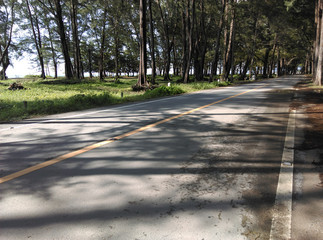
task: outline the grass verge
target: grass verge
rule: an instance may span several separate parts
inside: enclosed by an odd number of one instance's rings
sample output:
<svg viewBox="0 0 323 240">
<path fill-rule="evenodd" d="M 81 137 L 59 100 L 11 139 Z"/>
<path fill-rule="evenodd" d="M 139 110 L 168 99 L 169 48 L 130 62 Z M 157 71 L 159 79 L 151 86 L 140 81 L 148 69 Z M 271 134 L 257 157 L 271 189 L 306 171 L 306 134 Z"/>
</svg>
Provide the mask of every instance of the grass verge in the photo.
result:
<svg viewBox="0 0 323 240">
<path fill-rule="evenodd" d="M 136 82 L 137 78 L 124 78 L 116 82 L 112 79 L 107 79 L 102 82 L 97 79 L 86 79 L 81 81 L 61 79 L 39 79 L 35 77 L 28 77 L 30 78 L 5 80 L 0 81 L 0 123 L 18 121 L 23 119 L 53 114 L 99 107 L 128 102 L 140 101 L 142 100 L 166 96 L 176 95 L 184 93 L 230 85 L 228 82 L 195 82 L 187 84 L 176 83 L 176 78 L 173 78 L 171 86 L 165 86 L 169 83 L 163 81 L 162 79 L 158 79 L 157 83 L 159 87 L 152 90 L 137 92 L 132 91 L 132 87 Z M 15 82 L 20 84 L 25 88 L 22 90 L 8 90 L 8 87 Z"/>
</svg>

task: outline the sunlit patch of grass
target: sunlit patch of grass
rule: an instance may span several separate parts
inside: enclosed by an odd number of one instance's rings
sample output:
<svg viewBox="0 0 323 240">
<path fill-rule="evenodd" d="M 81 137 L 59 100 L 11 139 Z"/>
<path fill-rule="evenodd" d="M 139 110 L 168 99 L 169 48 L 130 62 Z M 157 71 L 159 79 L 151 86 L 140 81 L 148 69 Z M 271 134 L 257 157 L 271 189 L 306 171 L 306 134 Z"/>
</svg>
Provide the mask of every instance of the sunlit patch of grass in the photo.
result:
<svg viewBox="0 0 323 240">
<path fill-rule="evenodd" d="M 195 91 L 200 90 L 210 89 L 223 86 L 227 86 L 231 84 L 228 82 L 216 81 L 212 81 L 214 82 L 194 82 L 187 84 L 176 84 L 186 92 L 191 92 Z"/>
</svg>

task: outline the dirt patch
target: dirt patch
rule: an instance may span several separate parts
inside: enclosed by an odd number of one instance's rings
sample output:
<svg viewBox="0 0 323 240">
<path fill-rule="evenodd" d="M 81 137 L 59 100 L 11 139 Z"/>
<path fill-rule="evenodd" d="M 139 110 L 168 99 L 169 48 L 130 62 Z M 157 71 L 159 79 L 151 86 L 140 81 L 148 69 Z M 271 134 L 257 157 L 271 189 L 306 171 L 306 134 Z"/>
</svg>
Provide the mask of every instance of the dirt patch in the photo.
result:
<svg viewBox="0 0 323 240">
<path fill-rule="evenodd" d="M 319 187 L 323 187 L 323 173 L 321 173 L 319 174 L 320 180 L 321 181 L 319 185 L 321 186 Z"/>
<path fill-rule="evenodd" d="M 321 227 L 323 223 L 322 219 L 323 209 L 322 197 L 323 191 L 323 141 L 323 88 L 314 87 L 309 78 L 301 82 L 295 87 L 295 91 L 292 108 L 297 110 L 298 116 L 296 130 L 296 137 L 294 175 L 293 203 L 292 226 L 292 235 L 291 239 L 296 240 L 310 239 L 317 240 L 322 239 L 323 231 Z"/>
<path fill-rule="evenodd" d="M 294 108 L 302 108 L 307 116 L 307 124 L 305 128 L 305 135 L 303 143 L 299 148 L 299 150 L 305 150 L 319 149 L 321 153 L 323 153 L 323 141 L 322 143 L 323 135 L 323 88 L 316 88 L 310 87 L 311 82 L 308 80 L 301 82 L 296 86 L 297 92 L 295 95 L 295 100 L 292 106 Z M 318 159 L 313 160 L 313 164 L 318 165 L 323 165 L 323 154 L 320 154 Z"/>
<path fill-rule="evenodd" d="M 313 87 L 311 81 L 307 80 L 299 83 L 295 88 L 294 100 L 292 107 L 296 109 L 299 114 L 297 129 L 299 138 L 295 147 L 295 153 L 294 180 L 295 180 L 293 200 L 292 231 L 292 239 L 298 240 L 307 239 L 311 239 L 315 240 L 322 239 L 323 232 L 321 227 L 323 223 L 322 219 L 323 209 L 322 199 L 323 187 L 323 102 L 323 88 L 317 88 Z"/>
<path fill-rule="evenodd" d="M 17 83 L 14 83 L 10 84 L 10 85 L 8 89 L 9 90 L 20 90 L 27 89 L 21 85 L 23 84 Z"/>
<path fill-rule="evenodd" d="M 309 80 L 304 80 L 295 87 L 297 90 L 296 98 L 294 102 L 294 107 L 302 109 L 305 113 L 307 117 L 306 124 L 304 130 L 304 140 L 302 144 L 296 148 L 301 151 L 305 152 L 309 152 L 313 151 L 318 154 L 312 154 L 313 158 L 311 161 L 313 171 L 318 173 L 320 182 L 316 186 L 323 188 L 323 141 L 322 143 L 323 135 L 323 88 L 318 87 L 316 88 L 311 86 L 312 82 Z"/>
</svg>

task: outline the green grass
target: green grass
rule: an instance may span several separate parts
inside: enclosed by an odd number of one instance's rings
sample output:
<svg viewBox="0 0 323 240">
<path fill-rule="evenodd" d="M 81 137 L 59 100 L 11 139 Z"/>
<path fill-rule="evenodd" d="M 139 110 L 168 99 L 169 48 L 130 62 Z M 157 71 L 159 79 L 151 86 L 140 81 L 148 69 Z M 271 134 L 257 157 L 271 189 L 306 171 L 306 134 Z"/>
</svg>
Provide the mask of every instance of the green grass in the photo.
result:
<svg viewBox="0 0 323 240">
<path fill-rule="evenodd" d="M 176 84 L 178 78 L 173 77 L 171 87 L 166 87 L 167 83 L 160 78 L 156 79 L 159 87 L 152 90 L 137 92 L 132 91 L 132 86 L 137 82 L 137 78 L 123 78 L 117 83 L 111 78 L 101 82 L 97 79 L 86 79 L 81 81 L 60 79 L 47 79 L 45 80 L 39 79 L 34 76 L 28 76 L 30 78 L 5 80 L 0 81 L 0 122 L 10 122 L 40 116 L 71 111 L 87 109 L 95 107 L 105 106 L 128 102 L 139 101 L 152 98 L 175 95 L 199 90 L 208 89 L 230 84 L 226 82 L 218 82 L 216 81 L 211 83 L 205 82 L 195 82 L 187 84 Z M 14 82 L 22 84 L 25 88 L 24 90 L 8 90 L 9 85 Z"/>
</svg>

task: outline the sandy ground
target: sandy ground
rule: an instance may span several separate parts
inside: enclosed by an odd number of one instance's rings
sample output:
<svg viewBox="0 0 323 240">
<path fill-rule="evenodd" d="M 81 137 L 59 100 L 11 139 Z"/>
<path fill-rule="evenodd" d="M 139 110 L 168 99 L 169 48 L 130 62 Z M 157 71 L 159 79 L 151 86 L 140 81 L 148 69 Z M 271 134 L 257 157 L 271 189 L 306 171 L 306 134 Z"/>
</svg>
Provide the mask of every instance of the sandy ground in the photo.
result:
<svg viewBox="0 0 323 240">
<path fill-rule="evenodd" d="M 301 135 L 303 141 L 296 143 L 295 150 L 295 160 L 294 187 L 292 237 L 293 240 L 309 239 L 322 239 L 323 233 L 323 200 L 323 138 L 323 88 L 308 88 L 309 81 L 304 81 L 296 86 L 297 90 L 294 101 L 294 106 L 299 114 L 297 126 L 299 130 L 296 134 Z"/>
</svg>

